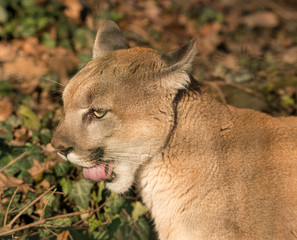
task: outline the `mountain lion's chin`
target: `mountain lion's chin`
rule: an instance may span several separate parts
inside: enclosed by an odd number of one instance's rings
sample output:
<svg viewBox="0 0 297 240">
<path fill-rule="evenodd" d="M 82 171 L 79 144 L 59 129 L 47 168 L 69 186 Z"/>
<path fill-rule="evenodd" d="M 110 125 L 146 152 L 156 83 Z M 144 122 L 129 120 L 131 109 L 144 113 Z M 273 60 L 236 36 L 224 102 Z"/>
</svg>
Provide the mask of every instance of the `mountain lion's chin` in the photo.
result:
<svg viewBox="0 0 297 240">
<path fill-rule="evenodd" d="M 129 189 L 133 184 L 135 182 L 134 177 L 135 179 L 136 172 L 140 164 L 135 163 L 131 164 L 133 163 L 116 162 L 114 165 L 113 171 L 115 175 L 115 179 L 114 179 L 110 182 L 106 182 L 106 187 L 110 190 L 117 193 L 123 193 L 129 190 Z"/>
<path fill-rule="evenodd" d="M 134 177 L 132 175 L 128 178 L 126 177 L 124 178 L 120 176 L 117 176 L 112 182 L 108 182 L 106 183 L 106 187 L 111 191 L 117 193 L 122 193 L 127 192 L 132 185 L 134 181 Z"/>
</svg>

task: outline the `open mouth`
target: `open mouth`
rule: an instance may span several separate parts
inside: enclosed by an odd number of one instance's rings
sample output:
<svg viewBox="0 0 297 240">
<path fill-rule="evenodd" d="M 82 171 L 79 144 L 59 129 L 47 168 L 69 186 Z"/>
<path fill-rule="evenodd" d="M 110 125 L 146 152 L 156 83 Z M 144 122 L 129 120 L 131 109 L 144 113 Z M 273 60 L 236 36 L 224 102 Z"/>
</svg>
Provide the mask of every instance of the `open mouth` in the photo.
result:
<svg viewBox="0 0 297 240">
<path fill-rule="evenodd" d="M 102 163 L 96 166 L 88 168 L 83 168 L 83 174 L 85 178 L 95 182 L 106 181 L 107 181 L 111 182 L 115 177 L 115 173 L 113 173 L 113 169 L 114 163 L 112 162 L 105 162 L 107 163 Z"/>
</svg>

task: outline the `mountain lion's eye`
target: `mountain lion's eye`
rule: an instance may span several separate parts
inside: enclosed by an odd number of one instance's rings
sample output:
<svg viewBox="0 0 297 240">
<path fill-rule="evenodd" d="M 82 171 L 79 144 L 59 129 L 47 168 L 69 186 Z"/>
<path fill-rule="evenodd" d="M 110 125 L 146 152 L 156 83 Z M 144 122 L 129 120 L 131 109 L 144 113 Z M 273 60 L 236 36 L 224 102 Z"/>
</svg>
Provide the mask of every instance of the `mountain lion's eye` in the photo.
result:
<svg viewBox="0 0 297 240">
<path fill-rule="evenodd" d="M 107 112 L 107 111 L 102 109 L 100 110 L 93 110 L 94 117 L 98 118 L 99 119 L 103 118 Z"/>
</svg>

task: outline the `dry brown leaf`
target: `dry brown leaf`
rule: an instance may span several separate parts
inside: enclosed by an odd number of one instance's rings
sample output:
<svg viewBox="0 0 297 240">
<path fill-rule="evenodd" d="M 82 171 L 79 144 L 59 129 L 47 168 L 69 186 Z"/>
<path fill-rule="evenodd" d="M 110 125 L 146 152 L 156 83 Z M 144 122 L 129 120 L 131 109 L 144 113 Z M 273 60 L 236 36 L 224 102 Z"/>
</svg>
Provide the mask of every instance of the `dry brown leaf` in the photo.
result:
<svg viewBox="0 0 297 240">
<path fill-rule="evenodd" d="M 30 184 L 22 184 L 19 189 L 22 193 L 27 193 L 30 188 Z"/>
<path fill-rule="evenodd" d="M 0 98 L 0 121 L 6 121 L 12 113 L 13 109 L 13 107 L 11 102 L 9 98 L 7 97 L 4 97 Z"/>
<path fill-rule="evenodd" d="M 68 76 L 67 72 L 72 71 L 78 67 L 79 61 L 75 54 L 70 50 L 65 49 L 60 47 L 56 47 L 58 48 L 51 49 L 50 53 L 48 57 L 47 61 L 51 70 L 58 73 L 61 80 L 61 84 L 65 86 L 69 79 Z"/>
<path fill-rule="evenodd" d="M 53 147 L 51 143 L 49 143 L 45 146 L 44 150 L 49 153 L 57 152 L 56 151 L 54 147 Z"/>
<path fill-rule="evenodd" d="M 286 63 L 290 64 L 294 64 L 297 63 L 297 47 L 292 47 L 288 49 L 284 52 L 282 56 L 282 60 Z"/>
<path fill-rule="evenodd" d="M 38 160 L 34 159 L 33 162 L 33 167 L 31 167 L 28 171 L 29 173 L 32 177 L 34 179 L 38 178 L 43 172 L 47 171 L 54 166 L 55 166 L 56 162 L 52 161 L 48 161 L 40 163 Z"/>
<path fill-rule="evenodd" d="M 271 28 L 278 26 L 279 22 L 277 15 L 272 12 L 267 11 L 263 11 L 261 12 L 256 12 L 242 18 L 242 22 L 248 26 L 252 28 L 256 27 Z"/>
<path fill-rule="evenodd" d="M 5 189 L 14 187 L 18 186 L 24 182 L 22 180 L 9 175 L 4 173 L 0 173 L 0 188 Z"/>
<path fill-rule="evenodd" d="M 13 61 L 15 59 L 17 50 L 19 48 L 16 45 L 3 42 L 0 42 L 0 61 L 3 62 Z"/>
<path fill-rule="evenodd" d="M 41 184 L 39 185 L 45 189 L 49 189 L 51 185 L 49 181 L 45 179 L 41 181 L 43 182 L 39 183 Z"/>
<path fill-rule="evenodd" d="M 198 29 L 198 38 L 200 39 L 199 44 L 201 49 L 203 49 L 203 53 L 206 54 L 215 50 L 216 46 L 221 42 L 221 37 L 220 39 L 219 33 L 222 27 L 219 23 L 215 22 L 213 22 L 205 24 Z"/>
<path fill-rule="evenodd" d="M 9 81 L 15 89 L 25 94 L 29 94 L 33 92 L 38 85 L 40 81 L 40 77 L 48 72 L 48 70 L 44 63 L 39 61 L 34 61 L 34 59 L 30 57 L 19 57 L 13 62 L 8 62 L 3 65 L 3 78 Z"/>
<path fill-rule="evenodd" d="M 161 11 L 157 5 L 155 1 L 141 1 L 139 2 L 140 6 L 144 8 L 144 15 L 149 18 L 155 20 L 159 19 L 159 15 Z"/>
<path fill-rule="evenodd" d="M 65 231 L 64 231 L 59 234 L 58 233 L 57 240 L 67 240 L 68 239 L 69 231 L 67 230 Z"/>
<path fill-rule="evenodd" d="M 61 0 L 66 7 L 66 8 L 64 12 L 67 17 L 78 22 L 80 21 L 80 15 L 83 8 L 79 0 Z"/>
<path fill-rule="evenodd" d="M 33 56 L 38 56 L 39 52 L 39 42 L 37 38 L 35 37 L 30 37 L 26 39 L 23 44 L 23 49 L 25 53 Z"/>
<path fill-rule="evenodd" d="M 225 21 L 227 22 L 228 26 L 231 31 L 235 31 L 238 26 L 240 22 L 239 23 L 239 18 L 241 13 L 240 12 L 237 8 L 233 8 L 235 9 L 231 9 L 229 13 L 225 16 Z"/>
<path fill-rule="evenodd" d="M 27 128 L 23 127 L 15 129 L 13 133 L 14 137 L 14 139 L 10 142 L 15 146 L 23 146 L 30 137 L 32 137 L 33 133 L 32 130 L 28 130 Z"/>
<path fill-rule="evenodd" d="M 238 64 L 238 60 L 236 56 L 232 54 L 227 54 L 219 63 L 225 67 L 229 69 L 231 69 L 235 71 L 239 70 L 240 68 L 240 66 Z"/>
</svg>

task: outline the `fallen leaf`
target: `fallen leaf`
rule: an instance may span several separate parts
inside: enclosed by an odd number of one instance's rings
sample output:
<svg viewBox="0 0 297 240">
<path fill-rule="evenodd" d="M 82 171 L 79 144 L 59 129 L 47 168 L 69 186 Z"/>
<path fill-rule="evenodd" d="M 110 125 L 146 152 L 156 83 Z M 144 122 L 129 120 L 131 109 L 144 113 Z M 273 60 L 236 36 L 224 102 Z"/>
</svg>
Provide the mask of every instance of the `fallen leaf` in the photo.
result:
<svg viewBox="0 0 297 240">
<path fill-rule="evenodd" d="M 216 46 L 221 42 L 221 38 L 219 35 L 220 30 L 221 32 L 222 27 L 219 23 L 215 22 L 213 22 L 205 24 L 198 29 L 198 36 L 200 40 L 199 43 L 200 48 L 203 49 L 203 54 L 207 54 L 215 50 Z"/>
<path fill-rule="evenodd" d="M 44 150 L 49 153 L 57 152 L 56 151 L 54 147 L 53 147 L 51 143 L 49 143 L 45 146 Z"/>
<path fill-rule="evenodd" d="M 25 143 L 32 137 L 33 133 L 31 129 L 27 129 L 26 127 L 20 127 L 22 128 L 18 128 L 13 131 L 14 139 L 9 142 L 14 146 L 24 146 Z"/>
<path fill-rule="evenodd" d="M 17 50 L 19 48 L 16 45 L 8 43 L 2 42 L 0 42 L 0 61 L 3 62 L 13 61 L 15 59 Z"/>
<path fill-rule="evenodd" d="M 35 112 L 29 107 L 26 105 L 20 105 L 17 111 L 17 114 L 20 119 L 22 122 L 22 123 L 26 128 L 38 130 L 40 128 L 41 124 L 39 119 Z"/>
<path fill-rule="evenodd" d="M 34 56 L 38 56 L 39 52 L 39 42 L 37 38 L 35 37 L 30 37 L 26 39 L 23 44 L 23 48 L 24 52 L 30 55 Z"/>
<path fill-rule="evenodd" d="M 57 240 L 67 240 L 68 239 L 69 231 L 67 230 L 65 231 L 64 231 L 59 234 L 58 233 Z"/>
<path fill-rule="evenodd" d="M 64 87 L 67 84 L 69 80 L 67 72 L 72 71 L 78 67 L 79 61 L 75 54 L 70 50 L 65 49 L 60 47 L 56 47 L 58 48 L 51 49 L 47 61 L 49 65 L 50 70 L 51 70 L 59 74 L 60 82 Z"/>
<path fill-rule="evenodd" d="M 277 16 L 273 12 L 265 11 L 261 11 L 263 12 L 259 12 L 253 13 L 244 17 L 243 16 L 242 22 L 248 26 L 252 28 L 257 27 L 269 28 L 273 28 L 279 25 L 279 20 Z"/>
<path fill-rule="evenodd" d="M 3 71 L 4 79 L 8 80 L 15 89 L 25 94 L 29 94 L 33 92 L 39 84 L 40 80 L 40 77 L 48 72 L 47 68 L 43 62 L 37 61 L 30 57 L 18 57 L 14 62 L 8 62 L 3 65 Z"/>
<path fill-rule="evenodd" d="M 43 182 L 39 183 L 41 184 L 39 185 L 45 189 L 49 189 L 51 185 L 49 181 L 45 179 L 41 181 Z"/>
<path fill-rule="evenodd" d="M 2 172 L 1 174 L 0 172 L 0 188 L 2 188 L 1 190 L 5 189 L 14 187 L 18 186 L 24 182 L 22 180 L 9 175 Z"/>
<path fill-rule="evenodd" d="M 54 166 L 55 166 L 56 162 L 54 161 L 48 161 L 40 163 L 38 160 L 34 159 L 33 160 L 33 167 L 31 167 L 28 171 L 30 175 L 31 175 L 33 179 L 37 179 L 43 172 L 47 171 Z"/>
<path fill-rule="evenodd" d="M 228 54 L 224 56 L 219 63 L 225 67 L 229 69 L 231 69 L 235 71 L 237 71 L 241 68 L 240 67 L 238 64 L 238 60 L 236 56 L 232 54 Z"/>
<path fill-rule="evenodd" d="M 12 103 L 11 102 L 9 98 L 7 97 L 2 97 L 4 98 L 0 98 L 0 121 L 6 121 L 12 113 L 13 109 Z"/>
<path fill-rule="evenodd" d="M 30 188 L 30 184 L 22 184 L 19 189 L 22 193 L 27 193 Z"/>
<path fill-rule="evenodd" d="M 282 60 L 286 63 L 290 64 L 294 64 L 297 63 L 297 47 L 292 47 L 288 49 L 284 52 L 282 56 Z"/>
<path fill-rule="evenodd" d="M 65 15 L 69 18 L 76 21 L 76 22 L 80 22 L 80 20 L 81 12 L 83 8 L 79 0 L 62 0 L 63 4 L 67 7 L 66 8 L 64 11 Z"/>
</svg>

